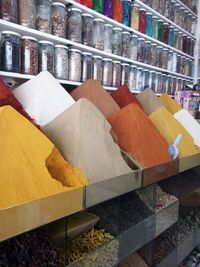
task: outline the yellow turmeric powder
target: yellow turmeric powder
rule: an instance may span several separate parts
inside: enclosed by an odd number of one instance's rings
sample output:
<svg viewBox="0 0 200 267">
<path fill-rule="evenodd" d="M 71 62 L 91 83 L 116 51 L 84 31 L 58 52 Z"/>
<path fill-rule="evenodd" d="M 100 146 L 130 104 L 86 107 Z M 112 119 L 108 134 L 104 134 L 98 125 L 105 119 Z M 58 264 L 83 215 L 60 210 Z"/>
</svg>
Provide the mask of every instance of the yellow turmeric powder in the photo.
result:
<svg viewBox="0 0 200 267">
<path fill-rule="evenodd" d="M 63 180 L 64 174 L 68 167 L 67 163 L 63 168 L 61 162 L 59 172 L 52 178 L 45 164 L 46 159 L 54 152 L 54 146 L 48 138 L 25 118 L 10 106 L 5 106 L 0 108 L 0 148 L 1 146 L 0 155 L 0 175 L 1 179 L 0 194 L 0 209 L 47 196 L 55 194 L 69 190 L 69 188 L 62 185 L 61 181 L 68 186 L 76 184 L 83 185 L 82 180 L 78 184 L 79 178 L 77 178 L 75 183 L 72 181 L 68 182 Z M 58 169 L 55 162 L 50 163 L 50 169 L 54 168 L 53 164 L 55 164 L 55 169 Z M 57 155 L 62 159 L 62 157 L 57 151 Z M 71 179 L 74 179 L 74 174 Z M 65 162 L 63 159 L 63 165 Z"/>
<path fill-rule="evenodd" d="M 183 108 L 174 100 L 166 93 L 162 95 L 159 98 L 164 105 L 165 107 L 172 115 L 181 110 Z"/>
</svg>

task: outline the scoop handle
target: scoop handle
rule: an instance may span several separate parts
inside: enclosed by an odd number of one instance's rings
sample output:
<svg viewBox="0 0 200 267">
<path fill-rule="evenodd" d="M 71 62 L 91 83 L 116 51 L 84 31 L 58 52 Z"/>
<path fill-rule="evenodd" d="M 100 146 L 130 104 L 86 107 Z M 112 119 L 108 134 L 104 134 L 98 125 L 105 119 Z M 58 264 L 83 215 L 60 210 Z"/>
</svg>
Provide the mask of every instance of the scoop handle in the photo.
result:
<svg viewBox="0 0 200 267">
<path fill-rule="evenodd" d="M 179 134 L 176 139 L 174 143 L 174 146 L 178 146 L 178 145 L 182 138 L 182 134 Z"/>
</svg>

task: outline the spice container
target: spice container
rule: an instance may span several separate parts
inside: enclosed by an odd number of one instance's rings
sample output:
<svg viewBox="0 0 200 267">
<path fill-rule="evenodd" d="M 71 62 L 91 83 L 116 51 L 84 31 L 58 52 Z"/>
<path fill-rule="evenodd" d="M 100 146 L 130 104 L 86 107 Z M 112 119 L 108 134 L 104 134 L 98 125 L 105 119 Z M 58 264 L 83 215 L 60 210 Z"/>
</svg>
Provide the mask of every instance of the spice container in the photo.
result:
<svg viewBox="0 0 200 267">
<path fill-rule="evenodd" d="M 70 8 L 69 10 L 68 8 L 67 23 L 67 38 L 72 41 L 80 43 L 82 42 L 82 12 L 80 9 L 76 8 Z"/>
<path fill-rule="evenodd" d="M 146 13 L 145 9 L 140 8 L 139 11 L 139 30 L 141 33 L 145 33 L 146 31 Z"/>
<path fill-rule="evenodd" d="M 19 24 L 24 26 L 27 27 L 35 29 L 36 25 L 36 4 L 35 0 L 18 0 L 18 4 L 19 18 Z M 15 12 L 17 12 L 16 9 Z"/>
<path fill-rule="evenodd" d="M 113 31 L 113 39 L 112 50 L 113 54 L 121 56 L 122 54 L 122 29 L 118 28 L 114 28 Z"/>
<path fill-rule="evenodd" d="M 167 66 L 168 71 L 173 71 L 173 51 L 169 51 L 168 56 L 168 68 Z"/>
<path fill-rule="evenodd" d="M 168 84 L 166 92 L 168 95 L 172 95 L 173 93 L 173 78 L 170 74 L 168 77 Z"/>
<path fill-rule="evenodd" d="M 123 15 L 123 5 L 122 0 L 113 0 L 113 19 L 118 22 L 121 23 L 122 23 Z"/>
<path fill-rule="evenodd" d="M 182 7 L 178 10 L 180 10 L 180 15 L 179 24 L 178 24 L 182 29 L 184 26 L 184 17 L 185 19 L 184 15 L 184 11 L 185 11 L 183 7 Z"/>
<path fill-rule="evenodd" d="M 169 26 L 169 32 L 168 45 L 174 47 L 174 27 L 173 26 Z"/>
<path fill-rule="evenodd" d="M 191 30 L 191 34 L 193 34 L 194 35 L 196 31 L 196 27 L 197 21 L 196 17 L 192 17 L 192 23 Z"/>
<path fill-rule="evenodd" d="M 162 63 L 162 67 L 163 69 L 167 69 L 168 67 L 168 61 L 169 49 L 165 48 L 163 50 L 162 56 L 163 58 Z"/>
<path fill-rule="evenodd" d="M 190 55 L 191 47 L 191 42 L 192 38 L 191 37 L 187 37 L 186 48 L 186 53 Z"/>
<path fill-rule="evenodd" d="M 174 77 L 172 79 L 172 88 L 171 95 L 174 95 L 176 90 L 177 84 L 177 79 L 178 78 Z"/>
<path fill-rule="evenodd" d="M 140 62 L 144 62 L 145 58 L 145 39 L 143 38 L 139 38 L 138 41 L 138 61 Z"/>
<path fill-rule="evenodd" d="M 112 85 L 113 87 L 117 87 L 118 88 L 121 84 L 121 62 L 119 61 L 113 61 L 113 80 Z"/>
<path fill-rule="evenodd" d="M 185 75 L 185 62 L 186 64 L 185 60 L 186 58 L 185 57 L 181 57 L 180 60 L 180 73 L 184 75 Z"/>
<path fill-rule="evenodd" d="M 165 1 L 167 0 L 159 0 L 159 8 L 158 12 L 163 15 L 165 11 Z"/>
<path fill-rule="evenodd" d="M 186 53 L 187 45 L 187 35 L 184 34 L 183 37 L 182 50 L 182 51 Z"/>
<path fill-rule="evenodd" d="M 136 90 L 136 86 L 137 72 L 137 67 L 133 65 L 132 64 L 130 68 L 129 79 L 128 86 L 131 91 L 135 91 Z"/>
<path fill-rule="evenodd" d="M 145 58 L 144 63 L 150 65 L 151 65 L 152 61 L 152 56 L 151 51 L 152 53 L 151 48 L 151 42 L 149 41 L 145 41 L 145 55 L 144 60 Z"/>
<path fill-rule="evenodd" d="M 92 9 L 93 7 L 93 0 L 81 0 L 81 2 L 80 0 L 81 4 L 87 7 Z"/>
<path fill-rule="evenodd" d="M 126 26 L 130 27 L 131 23 L 131 0 L 122 0 L 123 2 L 123 12 L 122 23 Z"/>
<path fill-rule="evenodd" d="M 93 10 L 94 10 L 102 14 L 103 14 L 104 10 L 104 0 L 93 0 Z"/>
<path fill-rule="evenodd" d="M 177 62 L 176 71 L 177 73 L 181 73 L 181 55 L 177 55 Z"/>
<path fill-rule="evenodd" d="M 137 72 L 136 87 L 136 91 L 137 91 L 141 92 L 143 88 L 143 69 L 142 68 L 138 68 Z"/>
<path fill-rule="evenodd" d="M 164 36 L 164 29 L 163 20 L 158 20 L 158 40 L 162 42 L 163 42 Z"/>
<path fill-rule="evenodd" d="M 15 72 L 19 73 L 20 71 L 21 65 L 20 67 L 21 59 L 21 51 L 20 44 L 21 38 L 19 34 L 11 31 L 3 31 L 1 34 L 1 61 L 0 59 L 1 65 L 1 70 L 4 71 Z"/>
<path fill-rule="evenodd" d="M 129 52 L 130 54 L 130 59 L 135 61 L 137 60 L 138 46 L 138 39 L 136 35 L 131 35 L 130 46 Z"/>
<path fill-rule="evenodd" d="M 100 50 L 104 50 L 104 20 L 100 19 L 94 19 L 94 23 L 93 40 L 93 46 L 98 49 Z"/>
<path fill-rule="evenodd" d="M 194 39 L 191 39 L 190 52 L 190 56 L 194 56 L 194 53 L 195 41 Z"/>
<path fill-rule="evenodd" d="M 176 1 L 172 0 L 170 4 L 170 9 L 169 16 L 169 20 L 174 21 L 174 12 L 175 2 Z"/>
<path fill-rule="evenodd" d="M 52 27 L 51 16 L 52 18 L 51 9 L 51 4 L 52 6 L 51 0 L 36 0 L 36 29 L 43 32 L 50 33 L 51 33 Z"/>
<path fill-rule="evenodd" d="M 161 72 L 157 72 L 157 86 L 155 86 L 155 91 L 156 93 L 160 93 L 162 90 L 162 73 Z"/>
<path fill-rule="evenodd" d="M 162 68 L 163 63 L 162 65 L 162 58 L 163 60 L 162 54 L 163 48 L 160 46 L 158 46 L 157 49 L 157 62 L 156 66 L 160 68 Z"/>
<path fill-rule="evenodd" d="M 174 47 L 177 49 L 179 49 L 179 42 L 178 38 L 179 38 L 178 30 L 174 30 Z"/>
<path fill-rule="evenodd" d="M 128 85 L 129 79 L 130 65 L 126 63 L 122 63 L 121 66 L 121 85 L 125 85 L 124 84 Z"/>
<path fill-rule="evenodd" d="M 1 0 L 0 7 L 0 17 L 1 19 L 15 23 L 18 23 L 18 1 L 16 0 Z"/>
<path fill-rule="evenodd" d="M 180 5 L 179 4 L 175 4 L 174 9 L 174 23 L 178 25 L 180 20 Z"/>
<path fill-rule="evenodd" d="M 178 32 L 178 49 L 182 51 L 183 40 L 183 36 L 181 32 Z"/>
<path fill-rule="evenodd" d="M 159 0 L 153 0 L 152 3 L 152 8 L 157 11 L 159 10 Z"/>
<path fill-rule="evenodd" d="M 110 18 L 113 18 L 113 0 L 104 0 L 104 15 Z"/>
<path fill-rule="evenodd" d="M 150 74 L 149 70 L 145 69 L 143 75 L 143 86 L 142 90 L 147 89 L 145 88 L 150 88 Z"/>
<path fill-rule="evenodd" d="M 177 78 L 176 89 L 177 93 L 179 91 L 182 91 L 182 79 L 181 78 Z"/>
<path fill-rule="evenodd" d="M 150 80 L 149 84 L 150 88 L 154 91 L 156 90 L 157 76 L 155 71 L 150 71 Z"/>
<path fill-rule="evenodd" d="M 103 69 L 102 66 L 102 57 L 100 56 L 95 56 L 97 55 L 93 56 L 93 63 L 92 78 L 95 80 L 99 81 L 101 84 L 102 80 Z"/>
<path fill-rule="evenodd" d="M 139 5 L 135 4 L 133 4 L 133 6 L 131 14 L 131 28 L 138 31 L 139 29 Z"/>
<path fill-rule="evenodd" d="M 186 29 L 190 34 L 192 30 L 192 17 L 193 17 L 190 13 L 189 15 L 189 11 L 187 16 L 185 16 L 186 21 L 185 25 L 186 27 Z"/>
<path fill-rule="evenodd" d="M 166 0 L 165 3 L 164 17 L 169 18 L 170 14 L 170 7 L 171 1 L 170 0 Z"/>
<path fill-rule="evenodd" d="M 164 23 L 163 25 L 164 31 L 164 43 L 167 44 L 168 44 L 169 32 L 169 24 L 168 23 Z"/>
<path fill-rule="evenodd" d="M 130 40 L 130 33 L 125 31 L 123 32 L 122 33 L 122 56 L 125 57 L 129 58 L 129 54 Z"/>
<path fill-rule="evenodd" d="M 173 53 L 173 58 L 172 67 L 173 67 L 172 71 L 175 72 L 176 72 L 177 66 L 177 53 Z"/>
<path fill-rule="evenodd" d="M 166 74 L 162 74 L 161 78 L 162 80 L 162 87 L 160 88 L 160 92 L 158 93 L 166 93 L 168 88 L 168 76 Z"/>
<path fill-rule="evenodd" d="M 146 34 L 151 37 L 152 37 L 152 14 L 149 12 L 147 12 L 146 15 Z"/>
<path fill-rule="evenodd" d="M 38 43 L 37 39 L 29 36 L 24 36 L 22 37 L 21 48 L 21 71 L 23 74 L 36 75 L 38 74 Z"/>
<path fill-rule="evenodd" d="M 113 34 L 112 25 L 110 24 L 105 24 L 104 33 L 104 51 L 107 53 L 112 53 L 112 32 Z"/>
<path fill-rule="evenodd" d="M 58 2 L 54 2 L 52 5 L 52 34 L 56 36 L 63 37 L 61 38 L 66 38 L 66 8 L 64 4 Z"/>
<path fill-rule="evenodd" d="M 54 51 L 55 55 L 54 70 L 55 73 L 54 74 L 56 79 L 59 79 L 68 80 L 68 69 L 69 71 L 68 64 L 68 47 L 63 45 L 55 45 L 55 49 Z"/>
<path fill-rule="evenodd" d="M 93 16 L 89 14 L 84 13 L 82 16 L 82 24 L 83 22 L 82 29 L 82 43 L 85 45 L 89 46 L 93 46 Z"/>
<path fill-rule="evenodd" d="M 83 52 L 82 55 L 82 80 L 81 78 L 82 82 L 83 82 L 92 78 L 92 54 L 87 52 Z"/>
<path fill-rule="evenodd" d="M 152 37 L 156 39 L 158 39 L 158 17 L 157 16 L 153 16 L 152 19 Z"/>
<path fill-rule="evenodd" d="M 108 58 L 104 58 L 103 61 L 103 77 L 102 84 L 105 86 L 111 87 L 112 85 L 113 79 L 112 74 L 113 76 L 113 65 L 112 60 Z"/>
<path fill-rule="evenodd" d="M 190 65 L 190 60 L 186 58 L 185 59 L 185 75 L 188 76 L 190 75 L 190 69 L 189 71 Z"/>
<path fill-rule="evenodd" d="M 157 45 L 155 44 L 151 44 L 151 48 L 152 62 L 151 62 L 153 66 L 156 66 L 157 64 Z"/>
<path fill-rule="evenodd" d="M 54 74 L 54 44 L 52 42 L 46 41 L 39 41 L 39 47 L 38 62 L 38 66 L 39 72 L 44 71 L 49 71 L 53 76 Z"/>
<path fill-rule="evenodd" d="M 190 26 L 190 18 L 189 11 L 185 10 L 184 11 L 184 18 L 183 27 L 186 31 L 190 32 L 190 29 L 188 29 Z"/>
<path fill-rule="evenodd" d="M 70 50 L 69 59 L 69 80 L 72 81 L 80 82 L 81 80 L 81 51 L 77 49 L 72 49 Z"/>
</svg>

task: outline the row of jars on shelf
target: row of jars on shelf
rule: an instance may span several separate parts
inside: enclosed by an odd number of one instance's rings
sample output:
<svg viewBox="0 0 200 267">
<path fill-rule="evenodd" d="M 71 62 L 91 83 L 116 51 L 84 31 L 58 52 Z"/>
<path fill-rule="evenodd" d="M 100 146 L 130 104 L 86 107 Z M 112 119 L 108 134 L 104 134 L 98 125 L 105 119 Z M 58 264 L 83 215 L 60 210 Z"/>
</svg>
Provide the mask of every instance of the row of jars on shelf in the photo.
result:
<svg viewBox="0 0 200 267">
<path fill-rule="evenodd" d="M 197 10 L 198 0 L 189 0 L 191 1 L 186 0 L 182 0 L 180 1 L 184 4 L 191 10 L 195 13 L 197 14 Z"/>
</svg>

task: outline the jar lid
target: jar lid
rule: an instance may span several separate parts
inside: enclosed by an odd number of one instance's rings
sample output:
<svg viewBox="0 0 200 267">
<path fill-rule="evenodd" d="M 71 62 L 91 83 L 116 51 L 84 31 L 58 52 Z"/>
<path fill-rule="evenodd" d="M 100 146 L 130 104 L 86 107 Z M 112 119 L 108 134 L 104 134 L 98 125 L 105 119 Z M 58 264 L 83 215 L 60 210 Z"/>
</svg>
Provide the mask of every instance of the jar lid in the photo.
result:
<svg viewBox="0 0 200 267">
<path fill-rule="evenodd" d="M 131 37 L 138 38 L 138 36 L 133 34 L 132 33 Z"/>
<path fill-rule="evenodd" d="M 169 49 L 167 48 L 162 48 L 164 49 L 162 50 L 169 51 Z"/>
<path fill-rule="evenodd" d="M 63 45 L 55 45 L 55 48 L 63 48 L 69 50 L 69 48 L 67 46 Z"/>
<path fill-rule="evenodd" d="M 160 72 L 155 72 L 159 75 L 162 75 L 162 73 Z"/>
<path fill-rule="evenodd" d="M 150 12 L 146 12 L 146 15 L 152 15 L 152 13 Z"/>
<path fill-rule="evenodd" d="M 113 63 L 121 64 L 121 62 L 119 61 L 113 61 Z"/>
<path fill-rule="evenodd" d="M 112 29 L 113 26 L 111 24 L 107 23 L 103 26 L 107 27 L 111 27 Z"/>
<path fill-rule="evenodd" d="M 160 22 L 164 22 L 165 21 L 161 19 L 157 20 Z"/>
<path fill-rule="evenodd" d="M 125 66 L 129 66 L 130 68 L 130 64 L 126 63 L 123 63 L 120 65 Z"/>
<path fill-rule="evenodd" d="M 39 41 L 35 38 L 31 36 L 22 36 L 22 38 L 20 39 L 24 40 L 22 39 L 32 40 L 36 42 L 37 42 Z"/>
<path fill-rule="evenodd" d="M 158 45 L 154 43 L 150 44 L 153 46 L 157 46 Z"/>
<path fill-rule="evenodd" d="M 163 47 L 162 46 L 158 46 L 157 48 L 162 49 Z"/>
<path fill-rule="evenodd" d="M 54 46 L 54 43 L 49 41 L 43 40 L 39 41 L 39 44 L 48 44 Z"/>
<path fill-rule="evenodd" d="M 169 25 L 169 23 L 165 22 L 164 21 L 163 25 Z"/>
<path fill-rule="evenodd" d="M 149 70 L 148 69 L 144 69 L 144 72 L 149 72 Z"/>
<path fill-rule="evenodd" d="M 85 55 L 92 56 L 92 53 L 86 52 L 82 52 L 82 55 Z"/>
<path fill-rule="evenodd" d="M 138 70 L 142 70 L 143 72 L 143 68 L 138 68 Z"/>
<path fill-rule="evenodd" d="M 174 26 L 170 25 L 169 28 L 174 28 Z"/>
<path fill-rule="evenodd" d="M 21 37 L 21 35 L 13 31 L 3 31 L 2 34 L 6 34 L 15 35 Z"/>
<path fill-rule="evenodd" d="M 147 11 L 143 8 L 139 8 L 140 11 Z"/>
<path fill-rule="evenodd" d="M 154 16 L 151 18 L 158 19 L 158 17 L 156 16 Z"/>
<path fill-rule="evenodd" d="M 70 51 L 73 52 L 81 53 L 81 50 L 75 49 L 76 48 L 71 48 Z"/>
<path fill-rule="evenodd" d="M 99 18 L 94 19 L 95 22 L 103 22 L 104 24 L 104 20 Z"/>
<path fill-rule="evenodd" d="M 82 10 L 78 8 L 76 8 L 72 7 L 74 8 L 70 8 L 68 9 L 69 13 L 71 11 L 76 11 L 80 13 L 82 13 Z"/>
<path fill-rule="evenodd" d="M 115 30 L 122 31 L 122 29 L 117 27 L 112 29 Z"/>
<path fill-rule="evenodd" d="M 102 57 L 97 55 L 93 55 L 93 58 L 102 59 Z"/>
<path fill-rule="evenodd" d="M 62 3 L 58 2 L 54 2 L 53 1 L 52 6 L 56 5 L 54 6 L 61 6 L 65 8 L 66 10 L 66 6 Z"/>
<path fill-rule="evenodd" d="M 135 65 L 131 65 L 131 68 L 137 68 L 137 66 Z"/>
<path fill-rule="evenodd" d="M 138 38 L 138 40 L 146 40 L 143 38 Z"/>
<path fill-rule="evenodd" d="M 137 4 L 133 4 L 134 7 L 139 7 L 137 8 L 141 7 Z"/>
<path fill-rule="evenodd" d="M 124 31 L 123 30 L 122 34 L 130 35 L 130 32 Z"/>
<path fill-rule="evenodd" d="M 147 44 L 151 43 L 151 41 L 147 41 L 149 40 L 145 41 L 145 43 L 149 43 Z"/>
<path fill-rule="evenodd" d="M 181 34 L 183 33 L 179 31 L 178 33 Z"/>
<path fill-rule="evenodd" d="M 182 10 L 185 10 L 185 8 L 183 7 L 179 8 Z"/>
<path fill-rule="evenodd" d="M 112 62 L 112 59 L 108 58 L 103 58 L 103 61 L 108 61 Z"/>
<path fill-rule="evenodd" d="M 167 75 L 165 74 L 163 74 L 161 75 L 167 77 Z"/>
<path fill-rule="evenodd" d="M 82 16 L 84 16 L 94 18 L 93 15 L 87 13 L 83 13 Z"/>
</svg>

